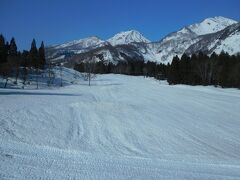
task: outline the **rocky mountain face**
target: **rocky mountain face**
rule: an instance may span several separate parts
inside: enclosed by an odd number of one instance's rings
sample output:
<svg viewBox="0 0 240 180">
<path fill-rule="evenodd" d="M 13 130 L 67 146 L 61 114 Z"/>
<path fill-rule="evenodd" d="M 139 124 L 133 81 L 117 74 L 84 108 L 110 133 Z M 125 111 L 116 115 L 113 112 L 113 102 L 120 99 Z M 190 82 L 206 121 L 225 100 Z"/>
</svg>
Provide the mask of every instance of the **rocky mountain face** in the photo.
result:
<svg viewBox="0 0 240 180">
<path fill-rule="evenodd" d="M 65 59 L 74 55 L 80 54 L 100 47 L 108 45 L 109 43 L 98 38 L 99 37 L 92 36 L 94 37 L 83 38 L 85 39 L 76 40 L 61 44 L 57 45 L 50 46 L 46 48 L 46 54 L 47 58 L 52 60 L 53 61 L 64 59 Z"/>
<path fill-rule="evenodd" d="M 232 24 L 236 24 L 237 22 L 233 20 L 221 17 L 213 17 L 215 18 L 210 18 L 206 19 L 200 23 L 195 24 L 185 27 L 178 31 L 170 34 L 168 35 L 159 42 L 158 41 L 155 45 L 155 52 L 156 56 L 155 61 L 160 62 L 166 64 L 171 62 L 174 56 L 178 56 L 181 57 L 190 46 L 199 44 L 199 47 L 201 43 L 200 41 L 205 35 L 208 36 L 209 34 L 213 34 L 218 32 L 232 25 Z M 192 52 L 192 53 L 188 51 L 190 55 L 191 54 L 195 52 Z M 240 51 L 240 47 L 238 46 L 239 51 Z"/>
<path fill-rule="evenodd" d="M 227 52 L 231 55 L 235 54 L 240 52 L 240 23 L 236 23 L 222 30 L 215 33 L 199 36 L 199 41 L 196 43 L 191 45 L 185 52 L 190 55 L 194 53 L 197 53 L 201 51 L 206 54 L 211 54 L 214 52 L 218 54 L 220 54 L 222 50 L 223 51 Z"/>
<path fill-rule="evenodd" d="M 106 62 L 118 63 L 120 61 L 136 60 L 151 61 L 167 64 L 167 63 L 171 63 L 173 57 L 177 55 L 179 57 L 186 53 L 190 55 L 202 51 L 210 55 L 213 52 L 220 53 L 221 51 L 225 51 L 232 55 L 240 52 L 240 26 L 238 22 L 224 17 L 212 17 L 214 18 L 209 18 L 199 23 L 184 27 L 178 31 L 171 33 L 159 41 L 155 42 L 151 42 L 140 33 L 134 30 L 118 33 L 111 38 L 105 41 L 95 37 L 91 37 L 73 41 L 62 44 L 51 46 L 46 48 L 46 54 L 48 59 L 55 62 L 69 62 L 73 63 L 82 61 L 97 55 L 102 60 Z"/>
</svg>

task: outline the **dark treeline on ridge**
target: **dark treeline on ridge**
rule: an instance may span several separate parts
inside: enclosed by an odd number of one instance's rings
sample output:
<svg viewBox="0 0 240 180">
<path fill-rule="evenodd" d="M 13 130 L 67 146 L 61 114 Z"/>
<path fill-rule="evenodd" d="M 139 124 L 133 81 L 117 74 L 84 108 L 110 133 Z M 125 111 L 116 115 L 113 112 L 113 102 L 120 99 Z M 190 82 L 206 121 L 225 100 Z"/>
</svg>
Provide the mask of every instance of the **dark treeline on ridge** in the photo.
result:
<svg viewBox="0 0 240 180">
<path fill-rule="evenodd" d="M 46 63 L 45 56 L 45 49 L 43 41 L 40 46 L 41 47 L 37 48 L 35 39 L 33 39 L 30 50 L 28 51 L 25 50 L 21 52 L 18 49 L 14 38 L 11 39 L 10 43 L 6 41 L 3 35 L 0 35 L 0 76 L 7 80 L 4 86 L 5 88 L 9 79 L 9 77 L 13 77 L 15 78 L 15 82 L 13 83 L 17 84 L 19 78 L 23 79 L 23 83 L 25 83 L 30 72 L 30 71 L 36 73 L 34 74 L 39 75 L 44 67 Z"/>
<path fill-rule="evenodd" d="M 96 62 L 94 64 L 94 72 L 102 74 L 109 73 L 123 74 L 130 75 L 142 75 L 148 77 L 153 77 L 161 80 L 165 79 L 171 84 L 203 85 L 212 85 L 224 87 L 233 87 L 240 88 L 240 56 L 231 56 L 224 52 L 218 55 L 214 52 L 210 57 L 200 52 L 200 53 L 196 55 L 188 56 L 185 54 L 180 58 L 176 56 L 173 59 L 172 63 L 167 65 L 162 64 L 158 64 L 154 62 L 146 62 L 135 59 L 133 60 L 128 60 L 128 62 L 119 62 L 118 64 L 114 64 L 110 63 L 106 64 L 102 61 Z M 74 69 L 81 72 L 86 72 L 84 63 L 76 64 L 75 65 Z"/>
</svg>

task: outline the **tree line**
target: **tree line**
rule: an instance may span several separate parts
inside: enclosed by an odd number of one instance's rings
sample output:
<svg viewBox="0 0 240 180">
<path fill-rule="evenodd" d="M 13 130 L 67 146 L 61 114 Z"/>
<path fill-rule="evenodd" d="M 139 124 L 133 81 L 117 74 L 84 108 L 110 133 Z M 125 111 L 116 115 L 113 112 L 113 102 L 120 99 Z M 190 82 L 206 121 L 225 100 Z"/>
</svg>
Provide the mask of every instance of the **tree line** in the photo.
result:
<svg viewBox="0 0 240 180">
<path fill-rule="evenodd" d="M 235 87 L 240 88 L 240 54 L 230 56 L 228 53 L 222 52 L 218 55 L 214 53 L 210 56 L 200 52 L 198 54 L 194 54 L 190 56 L 183 54 L 181 58 L 177 56 L 174 57 L 171 64 L 159 64 L 151 61 L 145 62 L 142 60 L 132 58 L 125 61 L 121 61 L 116 64 L 103 62 L 98 55 L 90 61 L 87 61 L 80 63 L 74 65 L 74 69 L 80 72 L 87 72 L 88 74 L 89 86 L 92 74 L 103 74 L 110 73 L 131 75 L 138 76 L 153 77 L 161 80 L 165 79 L 171 84 L 205 85 L 212 85 L 224 87 Z M 10 42 L 6 41 L 3 35 L 0 35 L 0 76 L 6 80 L 4 85 L 5 89 L 10 78 L 15 78 L 14 83 L 17 84 L 20 77 L 22 80 L 24 86 L 30 73 L 36 77 L 37 87 L 38 89 L 38 80 L 39 76 L 46 67 L 45 50 L 43 41 L 38 49 L 34 38 L 32 42 L 30 50 L 18 51 L 18 49 L 14 38 L 12 38 Z M 54 74 L 52 70 L 53 64 L 48 63 L 48 69 L 47 73 L 49 77 L 48 85 L 53 84 Z"/>
<path fill-rule="evenodd" d="M 41 43 L 41 47 L 37 48 L 35 39 L 32 41 L 30 50 L 28 52 L 27 50 L 19 51 L 18 50 L 16 43 L 14 38 L 11 39 L 10 42 L 6 41 L 3 35 L 1 33 L 0 38 L 0 75 L 6 80 L 5 83 L 4 87 L 6 88 L 8 82 L 10 77 L 15 79 L 14 84 L 18 84 L 18 80 L 20 77 L 23 81 L 24 86 L 26 82 L 28 77 L 28 74 L 34 72 L 36 75 L 37 87 L 38 85 L 38 77 L 41 72 L 44 68 L 46 64 L 44 43 L 42 41 Z"/>
<path fill-rule="evenodd" d="M 155 62 L 145 62 L 142 60 L 135 59 L 131 59 L 125 62 L 120 62 L 116 64 L 111 63 L 106 63 L 102 60 L 92 63 L 92 72 L 102 74 L 110 73 L 132 75 L 138 76 L 153 77 L 157 79 L 163 80 L 167 80 L 171 84 L 176 84 L 199 85 L 212 85 L 224 87 L 235 87 L 240 88 L 240 55 L 234 55 L 230 56 L 228 53 L 222 52 L 218 55 L 214 52 L 210 57 L 201 52 L 200 51 L 198 55 L 194 54 L 190 56 L 185 54 L 180 58 L 177 56 L 174 57 L 171 64 L 159 64 Z M 86 64 L 82 62 L 74 65 L 74 69 L 80 72 L 89 72 L 86 68 Z"/>
<path fill-rule="evenodd" d="M 197 55 L 193 54 L 191 57 L 184 54 L 180 60 L 177 56 L 173 58 L 172 64 L 168 66 L 168 72 L 167 79 L 170 84 L 178 84 L 199 85 L 212 85 L 224 87 L 235 87 L 240 88 L 240 56 L 236 55 L 230 56 L 228 53 L 222 52 L 218 55 L 214 53 L 210 56 L 205 55 L 205 54 L 201 52 Z"/>
</svg>

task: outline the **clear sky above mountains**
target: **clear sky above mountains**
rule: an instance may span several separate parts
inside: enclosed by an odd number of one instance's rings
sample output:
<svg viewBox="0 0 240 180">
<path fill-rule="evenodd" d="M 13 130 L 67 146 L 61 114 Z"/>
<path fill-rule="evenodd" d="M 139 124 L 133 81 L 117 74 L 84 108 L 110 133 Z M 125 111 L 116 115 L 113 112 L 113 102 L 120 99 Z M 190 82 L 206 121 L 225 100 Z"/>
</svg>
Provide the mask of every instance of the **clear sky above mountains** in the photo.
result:
<svg viewBox="0 0 240 180">
<path fill-rule="evenodd" d="M 239 21 L 240 17 L 239 9 L 240 5 L 240 0 L 234 0 L 171 0 L 164 1 L 154 0 L 67 0 L 43 0 L 39 1 L 35 0 L 0 0 L 0 23 L 1 21 L 0 32 L 9 40 L 14 35 L 19 49 L 29 49 L 33 36 L 37 41 L 39 45 L 42 39 L 46 45 L 61 43 L 67 41 L 95 35 L 103 39 L 107 39 L 119 32 L 134 29 L 140 31 L 144 36 L 153 41 L 159 40 L 164 36 L 171 32 L 179 29 L 184 26 L 198 22 L 206 18 L 214 16 L 222 16 Z"/>
</svg>

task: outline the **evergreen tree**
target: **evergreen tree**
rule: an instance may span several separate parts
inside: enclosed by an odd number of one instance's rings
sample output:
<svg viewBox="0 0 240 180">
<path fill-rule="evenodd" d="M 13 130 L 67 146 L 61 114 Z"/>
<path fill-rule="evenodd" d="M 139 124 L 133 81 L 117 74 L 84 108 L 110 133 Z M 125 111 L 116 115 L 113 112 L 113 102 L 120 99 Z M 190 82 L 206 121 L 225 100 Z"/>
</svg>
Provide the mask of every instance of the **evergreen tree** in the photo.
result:
<svg viewBox="0 0 240 180">
<path fill-rule="evenodd" d="M 231 67 L 230 68 L 230 64 L 229 55 L 227 53 L 223 52 L 221 52 L 221 54 L 219 56 L 219 72 L 218 79 L 219 85 L 223 87 L 227 87 L 229 85 L 228 82 L 229 71 Z"/>
<path fill-rule="evenodd" d="M 189 78 L 190 72 L 190 61 L 189 63 L 190 58 L 185 54 L 183 54 L 180 61 L 179 62 L 179 67 L 180 83 L 186 84 L 190 82 Z"/>
<path fill-rule="evenodd" d="M 23 88 L 24 90 L 24 86 L 26 85 L 26 82 L 28 78 L 28 73 L 29 59 L 29 52 L 27 51 L 23 51 L 22 56 L 22 63 L 23 69 L 22 74 L 23 84 Z"/>
<path fill-rule="evenodd" d="M 9 56 L 17 56 L 17 46 L 15 42 L 15 40 L 13 37 L 10 42 L 9 49 Z"/>
<path fill-rule="evenodd" d="M 36 78 L 37 90 L 38 88 L 39 72 L 40 66 L 39 55 L 38 50 L 36 46 L 36 42 L 34 38 L 31 45 L 30 54 L 30 60 L 32 65 L 35 69 L 36 74 Z"/>
<path fill-rule="evenodd" d="M 15 84 L 17 84 L 18 76 L 19 76 L 20 62 L 19 54 L 17 50 L 17 46 L 15 42 L 15 40 L 13 37 L 10 42 L 9 49 L 9 54 L 8 61 L 10 64 L 11 68 L 15 75 Z"/>
<path fill-rule="evenodd" d="M 6 42 L 6 44 L 5 44 L 5 50 L 6 50 L 6 60 L 8 55 L 9 56 L 9 49 L 10 49 L 10 46 L 8 41 Z M 6 61 L 7 61 L 7 60 Z"/>
<path fill-rule="evenodd" d="M 45 53 L 45 49 L 43 41 L 42 40 L 41 45 L 39 49 L 39 65 L 40 69 L 44 69 L 45 63 L 46 65 Z"/>
<path fill-rule="evenodd" d="M 169 84 L 176 84 L 180 83 L 180 79 L 179 66 L 179 60 L 178 56 L 175 56 L 173 59 L 172 63 L 169 70 L 168 76 L 168 80 Z"/>
<path fill-rule="evenodd" d="M 7 60 L 7 47 L 6 49 L 5 39 L 1 33 L 0 38 L 0 64 L 5 63 Z"/>
<path fill-rule="evenodd" d="M 8 52 L 9 46 L 7 41 L 5 44 L 5 39 L 2 34 L 1 36 L 0 34 L 0 75 L 6 80 L 5 83 L 4 88 L 8 87 L 7 86 L 7 85 L 11 71 L 11 67 L 9 63 L 7 62 L 8 60 Z"/>
<path fill-rule="evenodd" d="M 31 66 L 37 69 L 38 67 L 39 69 L 39 62 L 38 51 L 36 46 L 36 42 L 34 38 L 31 44 L 31 47 L 29 56 L 30 58 Z"/>
<path fill-rule="evenodd" d="M 199 73 L 198 75 L 197 67 L 196 69 L 199 60 L 197 55 L 195 54 L 193 54 L 190 59 L 190 67 L 191 65 L 190 76 L 189 74 L 190 78 L 190 83 L 191 85 L 195 85 L 200 84 L 201 79 Z"/>
<path fill-rule="evenodd" d="M 233 87 L 236 87 L 240 89 L 240 58 L 236 60 L 238 61 L 236 64 L 233 71 L 233 76 L 234 78 L 233 83 Z"/>
</svg>

